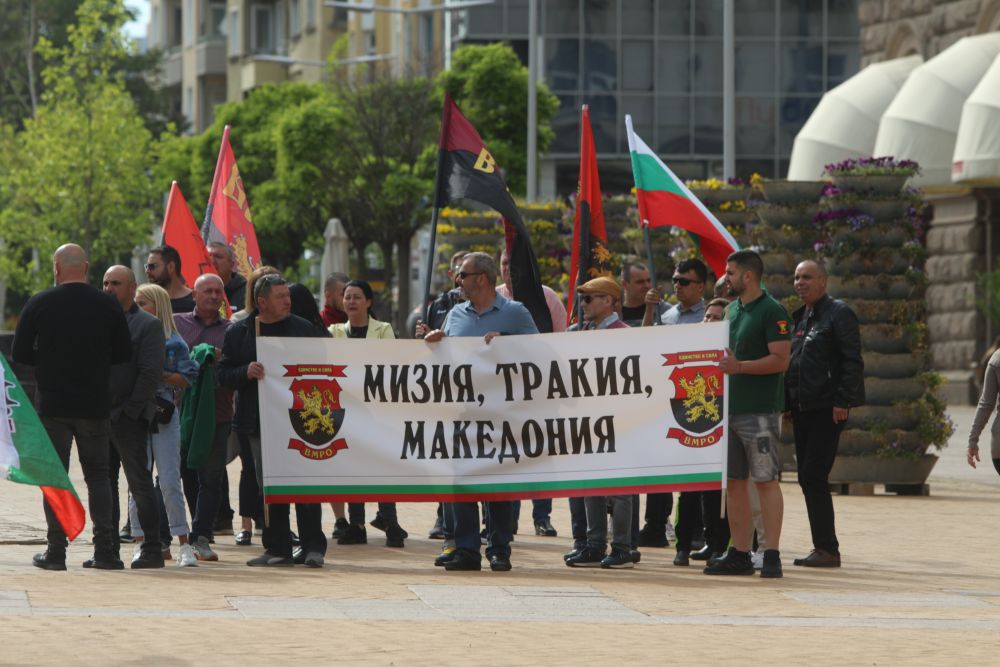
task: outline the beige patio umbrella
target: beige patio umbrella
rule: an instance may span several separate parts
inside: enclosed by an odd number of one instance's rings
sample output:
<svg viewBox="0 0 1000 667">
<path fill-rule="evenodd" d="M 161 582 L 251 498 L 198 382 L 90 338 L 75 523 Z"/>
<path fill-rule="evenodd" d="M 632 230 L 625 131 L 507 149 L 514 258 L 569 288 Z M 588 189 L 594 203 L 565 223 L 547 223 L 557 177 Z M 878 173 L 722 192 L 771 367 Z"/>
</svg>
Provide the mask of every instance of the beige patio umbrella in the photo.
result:
<svg viewBox="0 0 1000 667">
<path fill-rule="evenodd" d="M 825 94 L 794 140 L 788 175 L 788 180 L 815 180 L 823 176 L 825 165 L 851 158 L 872 156 L 880 119 L 911 72 L 923 62 L 922 56 L 914 55 L 870 65 Z"/>
</svg>

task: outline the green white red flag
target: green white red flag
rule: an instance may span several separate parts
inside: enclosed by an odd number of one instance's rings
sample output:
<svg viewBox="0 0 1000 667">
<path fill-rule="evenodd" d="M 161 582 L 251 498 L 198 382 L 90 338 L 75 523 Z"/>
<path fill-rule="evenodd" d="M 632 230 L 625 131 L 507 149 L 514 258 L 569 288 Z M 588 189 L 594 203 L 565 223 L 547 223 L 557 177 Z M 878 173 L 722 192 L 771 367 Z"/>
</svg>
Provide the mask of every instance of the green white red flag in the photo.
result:
<svg viewBox="0 0 1000 667">
<path fill-rule="evenodd" d="M 0 381 L 4 387 L 0 394 L 0 406 L 4 411 L 5 418 L 0 418 L 0 478 L 23 484 L 38 486 L 69 539 L 72 540 L 81 533 L 85 524 L 85 511 L 45 429 L 5 358 L 0 355 Z"/>
<path fill-rule="evenodd" d="M 698 237 L 698 244 L 705 261 L 718 278 L 725 274 L 726 258 L 740 247 L 730 233 L 686 186 L 633 131 L 631 116 L 626 114 L 626 126 L 641 223 L 650 228 L 672 226 L 684 229 Z"/>
</svg>

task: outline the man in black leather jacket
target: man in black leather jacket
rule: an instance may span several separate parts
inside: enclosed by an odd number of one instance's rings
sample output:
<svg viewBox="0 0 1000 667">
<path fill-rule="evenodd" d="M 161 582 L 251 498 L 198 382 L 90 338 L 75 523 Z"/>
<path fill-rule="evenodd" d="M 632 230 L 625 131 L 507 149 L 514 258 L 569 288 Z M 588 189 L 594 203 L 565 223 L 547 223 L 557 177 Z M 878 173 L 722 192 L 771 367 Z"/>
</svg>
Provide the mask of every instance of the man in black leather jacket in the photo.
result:
<svg viewBox="0 0 1000 667">
<path fill-rule="evenodd" d="M 785 375 L 786 410 L 790 410 L 793 422 L 799 483 L 805 498 L 814 548 L 808 556 L 794 561 L 795 565 L 811 567 L 839 567 L 841 562 L 834 522 L 834 511 L 828 480 L 837 450 L 840 434 L 849 416 L 849 409 L 864 404 L 863 366 L 858 318 L 848 305 L 827 295 L 827 273 L 822 263 L 807 259 L 796 266 L 794 281 L 795 290 L 804 305 L 793 313 L 794 327 L 789 368 Z"/>
</svg>

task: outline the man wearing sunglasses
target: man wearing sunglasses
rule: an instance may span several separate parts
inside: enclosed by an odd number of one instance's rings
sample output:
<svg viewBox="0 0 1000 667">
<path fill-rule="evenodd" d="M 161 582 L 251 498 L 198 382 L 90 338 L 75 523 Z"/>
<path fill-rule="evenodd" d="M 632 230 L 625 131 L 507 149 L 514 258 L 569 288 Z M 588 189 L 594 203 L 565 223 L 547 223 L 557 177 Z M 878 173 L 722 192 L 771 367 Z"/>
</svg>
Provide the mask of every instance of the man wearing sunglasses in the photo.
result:
<svg viewBox="0 0 1000 667">
<path fill-rule="evenodd" d="M 497 264 L 488 253 L 474 252 L 465 256 L 456 275 L 461 294 L 467 300 L 454 306 L 448 314 L 442 328 L 430 331 L 423 337 L 426 342 L 436 343 L 448 336 L 482 337 L 488 345 L 496 336 L 539 333 L 530 314 L 521 302 L 507 299 L 496 292 Z M 454 518 L 454 535 L 457 551 L 439 556 L 437 560 L 449 571 L 481 570 L 479 515 L 477 502 L 459 502 L 449 504 Z M 492 571 L 507 571 L 511 570 L 510 549 L 513 524 L 512 501 L 488 501 L 486 505 L 488 540 L 486 553 Z"/>
<path fill-rule="evenodd" d="M 566 565 L 572 567 L 600 567 L 606 569 L 633 568 L 632 541 L 632 517 L 633 495 L 615 495 L 611 496 L 591 496 L 571 499 L 571 512 L 577 525 L 574 530 L 575 542 L 580 532 L 582 518 L 579 511 L 581 503 L 585 511 L 586 542 L 563 557 Z M 608 277 L 599 277 L 591 280 L 578 287 L 584 321 L 581 330 L 597 330 L 630 328 L 617 315 L 615 306 L 621 292 L 615 281 Z M 612 529 L 611 554 L 606 554 L 608 538 L 607 509 L 610 500 L 612 508 Z"/>
<path fill-rule="evenodd" d="M 173 313 L 185 313 L 192 312 L 195 308 L 195 304 L 191 289 L 184 282 L 181 271 L 181 257 L 176 249 L 168 245 L 163 245 L 150 250 L 144 267 L 148 281 L 154 283 L 166 289 L 170 297 Z"/>
</svg>

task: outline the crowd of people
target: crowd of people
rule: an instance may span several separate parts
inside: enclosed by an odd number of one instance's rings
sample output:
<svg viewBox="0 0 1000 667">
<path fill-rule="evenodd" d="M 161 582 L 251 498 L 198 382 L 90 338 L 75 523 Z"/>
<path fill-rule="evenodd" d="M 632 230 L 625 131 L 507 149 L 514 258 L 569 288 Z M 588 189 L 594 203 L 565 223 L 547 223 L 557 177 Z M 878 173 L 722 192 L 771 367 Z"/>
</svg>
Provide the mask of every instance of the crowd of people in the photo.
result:
<svg viewBox="0 0 1000 667">
<path fill-rule="evenodd" d="M 89 262 L 81 246 L 66 243 L 53 256 L 54 287 L 33 296 L 24 307 L 15 332 L 13 359 L 36 368 L 38 413 L 65 466 L 75 439 L 88 492 L 94 551 L 83 567 L 122 570 L 121 543 L 133 543 L 132 569 L 163 567 L 176 537 L 178 567 L 219 560 L 212 543 L 234 530 L 226 465 L 239 458 L 237 546 L 252 546 L 258 529 L 263 552 L 247 560 L 247 566 L 323 566 L 328 546 L 319 503 L 296 503 L 294 532 L 289 505 L 263 503 L 258 386 L 266 371 L 256 357 L 257 336 L 395 339 L 393 326 L 375 317 L 376 295 L 368 283 L 336 272 L 324 281 L 321 304 L 304 285 L 289 284 L 275 267 L 261 266 L 245 277 L 235 271 L 232 251 L 222 243 L 207 247 L 217 273 L 201 275 L 192 286 L 183 283 L 179 253 L 168 245 L 152 249 L 144 266 L 148 282 L 140 285 L 129 267 L 113 265 L 104 272 L 103 293 L 87 284 Z M 798 474 L 812 533 L 812 551 L 793 562 L 804 567 L 840 567 L 841 560 L 828 481 L 839 438 L 852 409 L 865 401 L 858 320 L 848 306 L 826 294 L 827 274 L 821 261 L 806 259 L 796 267 L 794 285 L 803 306 L 791 314 L 762 288 L 763 263 L 755 251 L 743 250 L 729 255 L 724 276 L 714 280 L 700 259 L 679 262 L 672 278 L 674 305 L 666 302 L 642 262 L 625 263 L 620 280 L 599 276 L 579 286 L 575 332 L 729 321 L 730 341 L 718 368 L 729 376 L 727 490 L 680 492 L 675 511 L 672 493 L 647 494 L 641 527 L 639 495 L 591 496 L 569 499 L 572 547 L 563 560 L 568 567 L 630 568 L 641 561 L 640 548 L 676 546 L 675 567 L 703 561 L 705 574 L 783 576 L 780 547 L 784 502 L 780 485 L 779 436 L 784 415 L 793 427 Z M 447 267 L 450 289 L 412 315 L 403 335 L 441 346 L 450 337 L 534 334 L 539 332 L 528 310 L 514 298 L 506 253 L 457 252 Z M 511 570 L 511 545 L 519 525 L 520 501 L 490 501 L 476 502 L 441 502 L 429 538 L 444 540 L 434 564 L 450 571 L 481 570 L 483 545 L 490 570 Z M 368 524 L 364 503 L 330 503 L 335 520 L 331 538 L 341 545 L 367 544 L 367 525 L 385 533 L 385 546 L 403 548 L 409 533 L 400 526 L 395 503 L 381 501 Z M 47 504 L 48 547 L 32 561 L 46 570 L 66 570 L 67 537 Z M 551 519 L 553 500 L 531 500 L 534 534 L 557 538 Z M 567 311 L 555 291 L 543 288 L 555 331 L 566 331 Z M 118 471 L 123 469 L 129 493 L 127 523 L 119 534 Z M 990 375 L 993 404 L 1000 384 Z"/>
</svg>

